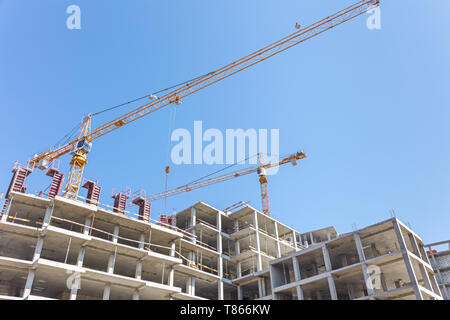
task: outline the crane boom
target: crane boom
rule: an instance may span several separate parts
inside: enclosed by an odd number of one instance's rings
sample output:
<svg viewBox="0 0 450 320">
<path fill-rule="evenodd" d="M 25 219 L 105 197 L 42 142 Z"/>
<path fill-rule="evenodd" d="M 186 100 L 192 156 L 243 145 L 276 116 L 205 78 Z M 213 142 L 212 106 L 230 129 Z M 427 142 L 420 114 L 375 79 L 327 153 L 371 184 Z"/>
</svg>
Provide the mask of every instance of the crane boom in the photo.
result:
<svg viewBox="0 0 450 320">
<path fill-rule="evenodd" d="M 306 158 L 306 154 L 302 152 L 298 152 L 288 157 L 284 158 L 280 161 L 274 163 L 270 163 L 258 166 L 254 166 L 239 170 L 229 173 L 221 175 L 216 177 L 203 180 L 193 183 L 182 186 L 171 190 L 148 196 L 146 201 L 154 201 L 159 199 L 168 197 L 176 195 L 182 193 L 187 192 L 203 187 L 218 183 L 224 181 L 250 174 L 256 172 L 261 171 L 260 176 L 265 175 L 263 170 L 272 168 L 280 166 L 287 163 L 295 163 L 295 161 L 301 159 Z"/>
<path fill-rule="evenodd" d="M 63 146 L 34 156 L 27 163 L 33 167 L 38 167 L 39 161 L 44 159 L 50 162 L 74 150 L 78 142 L 84 140 L 90 142 L 108 133 L 173 103 L 179 104 L 183 98 L 250 67 L 309 39 L 318 35 L 347 21 L 357 17 L 366 12 L 369 8 L 379 5 L 379 0 L 362 0 L 332 15 L 279 40 L 259 50 L 252 53 L 217 70 L 192 81 L 183 86 L 172 91 L 121 116 L 94 129 L 85 136 L 79 137 Z"/>
</svg>

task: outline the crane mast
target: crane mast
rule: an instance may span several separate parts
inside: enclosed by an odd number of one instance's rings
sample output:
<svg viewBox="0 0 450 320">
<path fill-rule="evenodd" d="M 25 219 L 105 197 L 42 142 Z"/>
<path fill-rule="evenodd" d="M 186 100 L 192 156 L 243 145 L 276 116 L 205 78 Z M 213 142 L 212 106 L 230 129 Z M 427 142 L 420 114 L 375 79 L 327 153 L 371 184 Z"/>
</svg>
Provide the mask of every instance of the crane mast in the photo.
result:
<svg viewBox="0 0 450 320">
<path fill-rule="evenodd" d="M 263 154 L 259 152 L 259 164 L 260 168 L 258 172 L 260 185 L 261 193 L 262 207 L 263 213 L 269 216 L 270 216 L 270 210 L 268 192 L 268 183 L 266 174 L 264 166 L 264 161 Z"/>
<path fill-rule="evenodd" d="M 79 189 L 81 184 L 83 172 L 86 164 L 87 164 L 87 154 L 90 152 L 92 144 L 86 140 L 86 138 L 90 132 L 91 126 L 91 115 L 89 115 L 83 119 L 80 130 L 78 139 L 79 139 L 74 151 L 72 151 L 72 158 L 70 162 L 70 168 L 66 186 L 63 195 L 65 198 L 76 200 L 77 198 Z"/>
<path fill-rule="evenodd" d="M 379 5 L 379 0 L 362 0 L 336 13 L 297 31 L 265 47 L 210 73 L 189 82 L 156 99 L 152 95 L 148 97 L 153 100 L 96 128 L 91 131 L 91 115 L 84 119 L 82 129 L 78 137 L 61 147 L 33 156 L 27 163 L 33 168 L 46 169 L 52 161 L 68 153 L 72 153 L 71 165 L 68 182 L 63 195 L 74 200 L 77 197 L 84 168 L 87 162 L 87 155 L 91 148 L 91 142 L 96 139 L 171 104 L 180 104 L 184 98 L 209 86 L 265 60 L 354 18 L 358 17 L 370 9 Z M 261 182 L 262 192 L 264 182 Z M 268 209 L 268 198 L 266 204 Z"/>
</svg>

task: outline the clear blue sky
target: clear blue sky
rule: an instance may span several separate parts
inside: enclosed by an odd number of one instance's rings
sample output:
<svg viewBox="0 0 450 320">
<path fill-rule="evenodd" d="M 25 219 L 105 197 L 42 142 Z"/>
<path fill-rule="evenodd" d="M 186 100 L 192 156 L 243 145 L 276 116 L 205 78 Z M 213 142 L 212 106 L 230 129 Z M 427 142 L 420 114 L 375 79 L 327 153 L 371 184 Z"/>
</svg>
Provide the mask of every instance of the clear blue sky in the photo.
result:
<svg viewBox="0 0 450 320">
<path fill-rule="evenodd" d="M 391 208 L 427 242 L 449 239 L 450 221 L 450 72 L 450 39 L 449 0 L 383 0 L 382 5 L 382 30 L 373 32 L 366 28 L 366 16 L 358 18 L 224 81 L 185 99 L 177 111 L 175 128 L 192 129 L 194 120 L 202 120 L 204 128 L 216 128 L 224 131 L 228 128 L 280 128 L 280 153 L 285 154 L 302 149 L 309 155 L 298 167 L 286 166 L 269 179 L 270 203 L 274 217 L 302 232 L 332 225 L 341 233 L 351 230 L 354 222 L 358 228 L 389 218 Z M 350 0 L 297 1 L 239 0 L 219 1 L 130 0 L 124 1 L 54 0 L 50 1 L 0 0 L 0 105 L 2 109 L 0 175 L 1 191 L 6 191 L 11 175 L 10 170 L 15 160 L 25 162 L 30 156 L 51 146 L 80 121 L 83 115 L 109 107 L 208 72 L 262 47 L 294 31 L 295 22 L 307 25 L 355 2 Z M 95 141 L 84 176 L 98 181 L 103 188 L 102 202 L 112 204 L 111 189 L 146 189 L 148 194 L 163 191 L 167 149 L 170 109 L 164 109 Z M 261 207 L 258 179 L 255 174 L 168 199 L 169 210 L 180 210 L 200 200 L 222 209 L 240 200 L 249 201 L 257 208 Z M 168 185 L 175 188 L 224 166 L 181 165 L 172 167 Z M 80 5 L 82 15 L 81 30 L 68 30 L 66 8 L 72 4 Z M 29 192 L 44 190 L 50 182 L 43 172 L 36 170 L 28 180 Z M 113 118 L 117 111 L 94 118 L 94 127 Z M 152 217 L 156 218 L 163 208 L 162 202 L 154 202 Z M 67 170 L 69 156 L 62 157 L 62 169 Z"/>
</svg>

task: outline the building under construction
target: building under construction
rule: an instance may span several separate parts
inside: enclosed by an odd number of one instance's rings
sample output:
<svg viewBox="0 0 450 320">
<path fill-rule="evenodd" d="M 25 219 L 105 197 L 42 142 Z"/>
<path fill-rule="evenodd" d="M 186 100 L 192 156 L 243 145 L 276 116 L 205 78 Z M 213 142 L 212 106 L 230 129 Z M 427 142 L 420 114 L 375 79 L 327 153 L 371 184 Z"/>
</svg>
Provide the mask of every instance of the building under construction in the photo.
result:
<svg viewBox="0 0 450 320">
<path fill-rule="evenodd" d="M 443 299 L 421 238 L 396 218 L 353 232 L 339 235 L 333 227 L 301 233 L 243 203 L 221 210 L 200 202 L 170 217 L 160 216 L 158 222 L 150 218 L 150 206 L 140 194 L 120 193 L 113 194 L 114 202 L 112 206 L 98 203 L 99 187 L 91 181 L 85 201 L 73 200 L 58 196 L 51 197 L 10 190 L 0 220 L 0 298 L 5 299 L 193 299 L 244 300 L 301 299 Z M 139 213 L 128 212 L 124 205 L 129 199 L 135 204 Z"/>
<path fill-rule="evenodd" d="M 307 155 L 298 152 L 276 163 L 265 164 L 260 152 L 259 165 L 197 182 L 168 191 L 159 194 L 148 197 L 141 191 L 112 192 L 112 204 L 100 203 L 101 188 L 96 182 L 82 178 L 93 141 L 169 105 L 178 106 L 184 98 L 362 15 L 379 6 L 379 0 L 361 0 L 354 4 L 306 27 L 296 24 L 296 31 L 238 60 L 204 75 L 159 91 L 134 100 L 84 117 L 78 129 L 62 138 L 63 143 L 30 158 L 25 166 L 15 165 L 0 217 L 0 298 L 8 300 L 33 299 L 62 299 L 71 300 L 94 299 L 154 299 L 199 300 L 206 299 L 229 300 L 312 299 L 442 299 L 440 286 L 446 289 L 441 276 L 446 270 L 437 268 L 440 281 L 438 286 L 422 241 L 415 233 L 395 218 L 351 233 L 339 235 L 333 227 L 302 233 L 270 217 L 266 170 L 289 163 L 295 165 Z M 171 216 L 159 216 L 157 220 L 150 218 L 152 201 L 245 175 L 257 172 L 261 188 L 262 210 L 258 210 L 245 203 L 239 203 L 221 211 L 201 201 Z M 35 169 L 45 170 L 52 181 L 48 191 L 33 194 L 27 193 L 25 179 Z M 146 99 L 144 104 L 91 130 L 91 117 L 115 108 Z M 64 174 L 53 165 L 66 154 L 71 154 L 70 167 L 63 193 Z M 88 190 L 84 197 L 79 194 L 82 187 Z M 167 166 L 166 177 L 171 169 Z"/>
</svg>

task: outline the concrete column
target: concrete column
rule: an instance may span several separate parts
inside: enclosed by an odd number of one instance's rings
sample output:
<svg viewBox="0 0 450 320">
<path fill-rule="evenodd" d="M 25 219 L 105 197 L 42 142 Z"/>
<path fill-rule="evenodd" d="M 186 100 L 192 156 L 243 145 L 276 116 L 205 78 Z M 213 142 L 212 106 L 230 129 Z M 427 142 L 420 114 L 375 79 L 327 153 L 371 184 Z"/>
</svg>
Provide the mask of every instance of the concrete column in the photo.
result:
<svg viewBox="0 0 450 320">
<path fill-rule="evenodd" d="M 328 228 L 327 231 L 327 240 L 330 241 L 331 239 L 331 234 Z"/>
<path fill-rule="evenodd" d="M 118 241 L 119 230 L 119 226 L 117 225 L 115 225 L 114 228 L 112 241 L 115 243 L 119 242 Z"/>
<path fill-rule="evenodd" d="M 113 254 L 110 255 L 108 260 L 108 264 L 107 271 L 109 273 L 113 273 L 114 271 L 115 260 L 116 256 L 114 252 Z"/>
<path fill-rule="evenodd" d="M 324 245 L 323 244 L 322 249 L 323 254 L 326 270 L 328 272 L 332 270 L 331 262 L 330 259 L 328 250 L 326 246 Z"/>
<path fill-rule="evenodd" d="M 189 255 L 188 259 L 190 260 L 189 263 L 191 264 L 195 264 L 196 266 L 196 258 L 195 253 L 194 251 L 190 251 L 189 254 Z"/>
<path fill-rule="evenodd" d="M 236 240 L 235 243 L 235 252 L 236 252 L 235 254 L 236 256 L 240 254 L 240 245 L 239 240 Z"/>
<path fill-rule="evenodd" d="M 354 289 L 352 284 L 348 283 L 346 285 L 346 289 L 349 297 L 351 301 L 352 300 L 356 297 L 355 296 Z"/>
<path fill-rule="evenodd" d="M 385 276 L 382 272 L 380 275 L 380 278 L 381 284 L 383 291 L 383 292 L 388 291 L 388 288 L 386 282 Z"/>
<path fill-rule="evenodd" d="M 37 242 L 34 253 L 32 261 L 34 262 L 35 261 L 39 259 L 42 251 L 44 239 L 44 237 L 40 236 L 39 235 Z"/>
<path fill-rule="evenodd" d="M 297 250 L 299 250 L 297 246 L 297 240 L 296 235 L 294 229 L 292 232 L 292 239 L 294 240 L 292 240 L 294 248 Z"/>
<path fill-rule="evenodd" d="M 218 211 L 216 217 L 216 226 L 219 231 L 220 234 L 222 228 L 221 213 L 222 212 Z"/>
<path fill-rule="evenodd" d="M 175 241 L 172 241 L 170 244 L 171 247 L 170 254 L 171 257 L 175 257 L 176 245 Z"/>
<path fill-rule="evenodd" d="M 259 231 L 255 232 L 255 247 L 257 252 L 256 261 L 256 267 L 257 271 L 261 271 L 262 269 L 262 262 L 260 246 L 259 235 Z"/>
<path fill-rule="evenodd" d="M 261 298 L 265 296 L 264 294 L 263 285 L 263 279 L 259 278 L 258 279 L 258 292 L 259 298 Z"/>
<path fill-rule="evenodd" d="M 417 243 L 415 236 L 411 234 L 408 234 L 409 238 L 413 248 L 413 252 L 415 255 L 423 260 L 424 260 L 421 255 L 418 244 Z"/>
<path fill-rule="evenodd" d="M 237 287 L 237 300 L 243 300 L 243 292 L 242 287 L 243 286 L 239 285 Z"/>
<path fill-rule="evenodd" d="M 84 258 L 85 254 L 85 249 L 86 251 L 85 247 L 81 247 L 77 258 L 77 267 L 82 267 L 83 265 Z"/>
<path fill-rule="evenodd" d="M 139 291 L 137 290 L 135 290 L 133 294 L 133 300 L 140 300 L 140 298 Z"/>
<path fill-rule="evenodd" d="M 307 235 L 305 233 L 303 236 L 303 244 L 307 246 L 311 245 L 310 244 L 307 239 Z"/>
<path fill-rule="evenodd" d="M 190 227 L 192 227 L 196 225 L 196 209 L 195 207 L 191 207 L 190 225 Z"/>
<path fill-rule="evenodd" d="M 311 244 L 314 244 L 315 243 L 314 239 L 313 234 L 314 233 L 310 232 L 310 236 Z"/>
<path fill-rule="evenodd" d="M 238 262 L 236 266 L 237 275 L 237 279 L 238 278 L 242 276 L 241 263 L 242 262 Z"/>
<path fill-rule="evenodd" d="M 151 249 L 152 239 L 152 230 L 150 229 L 149 233 L 148 248 Z"/>
<path fill-rule="evenodd" d="M 281 251 L 279 239 L 278 226 L 275 220 L 274 223 L 274 233 L 276 240 L 276 257 L 279 258 L 281 257 Z"/>
<path fill-rule="evenodd" d="M 92 218 L 91 217 L 87 217 L 85 220 L 85 223 L 83 231 L 84 234 L 87 235 L 90 233 L 90 229 L 92 221 Z"/>
<path fill-rule="evenodd" d="M 372 282 L 369 277 L 371 277 L 370 276 L 367 269 L 367 265 L 364 263 L 361 264 L 362 270 L 362 271 L 368 296 L 373 296 L 375 292 L 374 291 L 373 285 Z"/>
<path fill-rule="evenodd" d="M 418 300 L 423 300 L 423 297 L 421 292 L 418 286 L 418 282 L 416 277 L 412 263 L 410 259 L 401 229 L 400 225 L 397 220 L 398 219 L 393 219 L 393 222 L 394 228 L 400 247 L 405 264 L 412 286 L 413 286 L 417 301 Z"/>
<path fill-rule="evenodd" d="M 31 293 L 33 283 L 35 275 L 35 270 L 31 269 L 30 269 L 28 274 L 24 290 L 23 295 L 24 298 L 28 297 Z"/>
<path fill-rule="evenodd" d="M 259 230 L 258 223 L 257 212 L 256 209 L 253 213 L 253 223 L 255 230 L 256 228 L 255 237 L 255 248 L 257 252 L 256 266 L 257 270 L 258 271 L 262 270 L 262 264 L 260 247 Z"/>
<path fill-rule="evenodd" d="M 331 299 L 334 300 L 338 300 L 335 284 L 334 280 L 332 276 L 333 275 L 329 275 L 328 277 L 329 291 L 330 289 Z"/>
<path fill-rule="evenodd" d="M 234 222 L 234 232 L 240 231 L 239 230 L 239 222 L 240 221 L 236 220 Z"/>
<path fill-rule="evenodd" d="M 139 249 L 144 249 L 145 243 L 145 235 L 146 234 L 142 233 L 140 235 L 139 245 Z"/>
<path fill-rule="evenodd" d="M 217 268 L 220 279 L 218 282 L 218 300 L 222 300 L 224 299 L 223 284 L 222 280 L 223 276 L 223 260 L 222 255 L 223 251 L 222 242 L 222 236 L 221 232 L 222 226 L 221 215 L 221 211 L 217 212 L 216 221 L 216 225 L 218 229 L 217 242 L 217 250 L 219 254 L 217 261 L 218 268 Z"/>
<path fill-rule="evenodd" d="M 107 284 L 108 285 L 105 285 L 103 293 L 103 300 L 109 300 L 110 298 L 111 285 Z"/>
<path fill-rule="evenodd" d="M 253 223 L 253 227 L 257 230 L 259 229 L 258 224 L 257 211 L 255 211 L 257 210 L 253 211 L 253 220 L 252 218 Z"/>
<path fill-rule="evenodd" d="M 293 267 L 295 281 L 297 281 L 301 280 L 300 268 L 299 263 L 297 257 L 292 257 Z"/>
<path fill-rule="evenodd" d="M 70 291 L 69 301 L 70 300 L 76 300 L 78 290 L 78 286 L 73 286 Z"/>
<path fill-rule="evenodd" d="M 45 230 L 48 226 L 50 222 L 53 212 L 53 203 L 48 207 L 47 206 L 46 211 L 43 220 L 42 229 Z"/>
<path fill-rule="evenodd" d="M 194 237 L 193 242 L 196 243 L 196 237 L 195 239 L 196 233 L 195 228 L 194 228 L 196 224 L 196 209 L 195 207 L 191 207 L 190 225 L 191 229 L 191 233 L 192 233 Z"/>
<path fill-rule="evenodd" d="M 142 278 L 142 262 L 140 259 L 137 263 L 136 267 L 135 276 L 136 279 L 141 280 Z"/>
<path fill-rule="evenodd" d="M 169 286 L 173 286 L 174 284 L 174 270 L 172 266 L 169 270 L 168 280 L 168 284 Z"/>
<path fill-rule="evenodd" d="M 267 296 L 268 295 L 266 285 L 265 278 L 261 278 L 261 282 L 262 292 L 263 296 Z"/>
<path fill-rule="evenodd" d="M 419 264 L 420 271 L 422 275 L 423 281 L 424 279 L 425 286 L 427 289 L 439 295 L 441 295 L 440 292 L 435 292 L 435 291 L 432 285 L 427 271 L 422 263 Z"/>
<path fill-rule="evenodd" d="M 80 287 L 81 283 L 81 278 L 80 274 L 74 273 L 76 274 L 71 274 L 75 276 L 72 280 L 72 282 L 70 290 L 69 300 L 76 300 L 77 296 L 77 293 Z"/>
<path fill-rule="evenodd" d="M 420 250 L 422 257 L 423 260 L 427 263 L 431 265 L 431 263 L 429 259 L 428 254 L 427 254 L 425 249 L 424 246 L 420 246 Z"/>
<path fill-rule="evenodd" d="M 298 298 L 298 300 L 304 300 L 303 290 L 302 289 L 300 285 L 298 285 L 297 287 L 296 285 L 296 290 Z"/>
<path fill-rule="evenodd" d="M 222 280 L 219 280 L 218 283 L 218 300 L 224 300 L 224 291 L 223 284 Z"/>
<path fill-rule="evenodd" d="M 359 234 L 356 232 L 353 233 L 355 243 L 356 245 L 357 250 L 360 262 L 362 262 L 366 260 L 362 244 Z"/>
<path fill-rule="evenodd" d="M 187 294 L 194 296 L 195 296 L 195 278 L 193 277 L 188 277 L 186 286 L 186 290 Z"/>
</svg>

